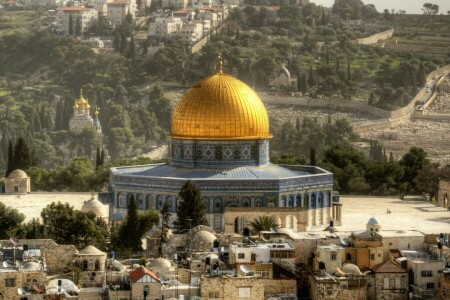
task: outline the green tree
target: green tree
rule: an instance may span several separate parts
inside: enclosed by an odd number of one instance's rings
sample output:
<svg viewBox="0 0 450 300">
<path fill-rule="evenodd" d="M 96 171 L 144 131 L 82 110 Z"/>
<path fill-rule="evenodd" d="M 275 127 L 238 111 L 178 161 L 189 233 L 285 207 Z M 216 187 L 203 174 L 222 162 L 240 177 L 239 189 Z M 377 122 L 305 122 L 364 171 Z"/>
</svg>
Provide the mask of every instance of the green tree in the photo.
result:
<svg viewBox="0 0 450 300">
<path fill-rule="evenodd" d="M 159 243 L 158 248 L 158 257 L 162 257 L 162 244 L 167 242 L 168 241 L 169 225 L 170 218 L 172 214 L 170 212 L 170 207 L 169 202 L 165 202 L 160 212 L 162 219 L 160 231 Z"/>
<path fill-rule="evenodd" d="M 71 37 L 73 35 L 74 31 L 73 25 L 73 21 L 72 14 L 70 14 L 69 17 L 68 29 L 68 33 Z"/>
<path fill-rule="evenodd" d="M 9 237 L 14 236 L 16 232 L 20 227 L 20 225 L 25 218 L 25 216 L 16 209 L 7 206 L 0 201 L 0 239 L 9 239 Z"/>
<path fill-rule="evenodd" d="M 260 234 L 263 231 L 269 231 L 273 228 L 275 229 L 279 228 L 279 226 L 276 221 L 274 216 L 261 215 L 251 221 L 249 224 L 253 232 Z"/>
<path fill-rule="evenodd" d="M 153 227 L 153 225 L 159 223 L 159 216 L 157 211 L 153 210 L 142 212 L 138 212 L 134 195 L 132 194 L 130 195 L 128 209 L 126 217 L 124 222 L 120 226 L 117 240 L 112 243 L 120 249 L 130 249 L 133 251 L 138 251 L 142 250 L 142 242 L 141 240 L 144 234 Z"/>
<path fill-rule="evenodd" d="M 202 200 L 200 188 L 196 187 L 189 179 L 183 186 L 179 193 L 180 200 L 178 205 L 177 214 L 177 219 L 174 223 L 178 228 L 180 232 L 186 232 L 191 228 L 195 227 L 199 225 L 208 225 L 208 222 L 205 216 L 205 205 Z"/>
<path fill-rule="evenodd" d="M 422 9 L 424 14 L 427 15 L 434 15 L 438 14 L 439 10 L 439 6 L 437 4 L 429 3 L 424 3 Z"/>
<path fill-rule="evenodd" d="M 299 80 L 299 91 L 302 92 L 303 95 L 307 93 L 308 89 L 308 83 L 307 78 L 305 74 L 302 74 L 298 80 Z"/>
<path fill-rule="evenodd" d="M 43 223 L 44 231 L 47 238 L 53 239 L 59 244 L 73 244 L 79 249 L 92 245 L 101 249 L 105 249 L 105 244 L 109 237 L 109 233 L 107 224 L 102 218 L 98 217 L 92 212 L 87 213 L 76 210 L 67 203 L 55 202 L 42 209 L 41 216 Z"/>
<path fill-rule="evenodd" d="M 15 161 L 14 165 L 16 169 L 26 170 L 27 169 L 32 165 L 30 149 L 29 148 L 23 137 L 19 137 L 14 147 L 14 161 Z"/>
<path fill-rule="evenodd" d="M 81 25 L 81 21 L 80 16 L 77 16 L 75 28 L 75 35 L 77 36 L 81 36 L 82 30 Z"/>
<path fill-rule="evenodd" d="M 139 228 L 139 220 L 136 202 L 135 199 L 134 194 L 131 194 L 128 207 L 126 218 L 123 224 L 120 228 L 119 233 L 119 238 L 123 246 L 127 248 L 131 248 L 132 250 L 137 251 L 142 250 L 142 245 L 141 237 L 138 232 Z"/>
<path fill-rule="evenodd" d="M 20 234 L 17 235 L 18 238 L 31 239 L 41 239 L 45 238 L 44 226 L 41 223 L 38 218 L 33 218 L 32 220 L 27 223 L 23 224 L 20 228 Z"/>
<path fill-rule="evenodd" d="M 8 157 L 6 173 L 5 172 L 5 177 L 8 177 L 9 174 L 16 169 L 16 166 L 14 158 L 14 149 L 13 144 L 11 140 L 9 140 L 8 149 Z"/>
<path fill-rule="evenodd" d="M 310 148 L 310 165 L 312 166 L 316 166 L 317 164 L 317 160 L 316 149 L 314 148 Z"/>
<path fill-rule="evenodd" d="M 421 170 L 430 163 L 427 157 L 427 153 L 422 148 L 418 147 L 412 147 L 409 152 L 405 154 L 399 162 L 400 166 L 402 166 L 404 173 L 402 181 L 408 184 L 407 193 L 415 189 L 415 184 L 414 180 L 420 170 Z"/>
</svg>

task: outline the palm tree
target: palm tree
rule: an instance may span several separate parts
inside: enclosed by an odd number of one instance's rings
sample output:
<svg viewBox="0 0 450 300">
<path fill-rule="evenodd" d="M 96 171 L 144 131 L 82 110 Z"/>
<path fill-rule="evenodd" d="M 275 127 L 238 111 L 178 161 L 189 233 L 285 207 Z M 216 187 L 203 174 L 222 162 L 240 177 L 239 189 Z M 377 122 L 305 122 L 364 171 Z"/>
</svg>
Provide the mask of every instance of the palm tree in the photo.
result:
<svg viewBox="0 0 450 300">
<path fill-rule="evenodd" d="M 259 234 L 263 231 L 268 231 L 272 229 L 270 228 L 275 228 L 275 229 L 280 227 L 277 223 L 274 216 L 261 215 L 263 216 L 259 216 L 249 223 L 253 231 Z"/>
</svg>

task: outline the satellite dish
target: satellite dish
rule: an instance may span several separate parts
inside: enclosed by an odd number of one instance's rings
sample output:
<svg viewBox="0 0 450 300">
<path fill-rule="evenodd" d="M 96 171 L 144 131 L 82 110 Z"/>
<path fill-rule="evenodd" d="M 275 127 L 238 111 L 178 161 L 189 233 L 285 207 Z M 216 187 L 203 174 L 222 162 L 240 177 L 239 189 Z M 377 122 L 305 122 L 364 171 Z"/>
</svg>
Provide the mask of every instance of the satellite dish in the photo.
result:
<svg viewBox="0 0 450 300">
<path fill-rule="evenodd" d="M 24 293 L 23 289 L 19 287 L 17 291 L 19 295 L 25 294 Z"/>
<path fill-rule="evenodd" d="M 20 244 L 18 239 L 14 237 L 10 237 L 10 241 L 14 246 L 18 246 Z"/>
<path fill-rule="evenodd" d="M 33 287 L 33 288 L 36 292 L 41 293 L 42 291 L 42 289 L 40 288 L 38 284 L 34 283 L 32 287 Z"/>
<path fill-rule="evenodd" d="M 8 268 L 8 264 L 7 261 L 3 261 L 3 263 L 2 264 L 5 269 Z"/>
<path fill-rule="evenodd" d="M 248 267 L 244 265 L 240 265 L 240 268 L 242 272 L 246 275 L 251 272 L 248 268 Z"/>
<path fill-rule="evenodd" d="M 341 245 L 345 247 L 349 246 L 349 242 L 343 238 L 340 237 L 340 239 L 339 237 Z"/>
</svg>

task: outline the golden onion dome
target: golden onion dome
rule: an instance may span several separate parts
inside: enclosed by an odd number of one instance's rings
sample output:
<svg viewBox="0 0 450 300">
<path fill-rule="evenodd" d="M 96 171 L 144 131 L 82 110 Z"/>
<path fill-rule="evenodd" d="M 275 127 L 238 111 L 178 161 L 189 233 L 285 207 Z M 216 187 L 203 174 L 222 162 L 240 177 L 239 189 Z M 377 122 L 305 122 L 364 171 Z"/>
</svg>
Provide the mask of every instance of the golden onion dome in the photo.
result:
<svg viewBox="0 0 450 300">
<path fill-rule="evenodd" d="M 230 75 L 222 73 L 221 66 L 221 61 L 219 61 L 219 73 L 210 76 L 200 81 L 193 86 L 183 95 L 173 111 L 170 137 L 180 139 L 211 140 L 238 140 L 265 139 L 273 137 L 269 131 L 269 121 L 268 114 L 264 105 L 256 93 L 247 85 L 241 81 Z"/>
<path fill-rule="evenodd" d="M 90 108 L 90 106 L 87 99 L 84 98 L 82 93 L 82 89 L 80 89 L 80 97 L 79 99 L 75 101 L 75 104 L 74 109 L 75 107 L 75 106 L 83 108 Z"/>
</svg>

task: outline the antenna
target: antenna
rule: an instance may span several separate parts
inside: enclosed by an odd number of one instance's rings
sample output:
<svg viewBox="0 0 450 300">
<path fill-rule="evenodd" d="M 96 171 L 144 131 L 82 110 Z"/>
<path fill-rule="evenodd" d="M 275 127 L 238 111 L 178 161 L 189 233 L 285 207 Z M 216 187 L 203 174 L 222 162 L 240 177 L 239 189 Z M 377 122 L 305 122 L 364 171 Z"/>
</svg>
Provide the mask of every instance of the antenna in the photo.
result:
<svg viewBox="0 0 450 300">
<path fill-rule="evenodd" d="M 3 261 L 2 266 L 3 264 L 3 268 L 7 269 L 8 268 L 8 264 L 7 261 Z"/>
</svg>

